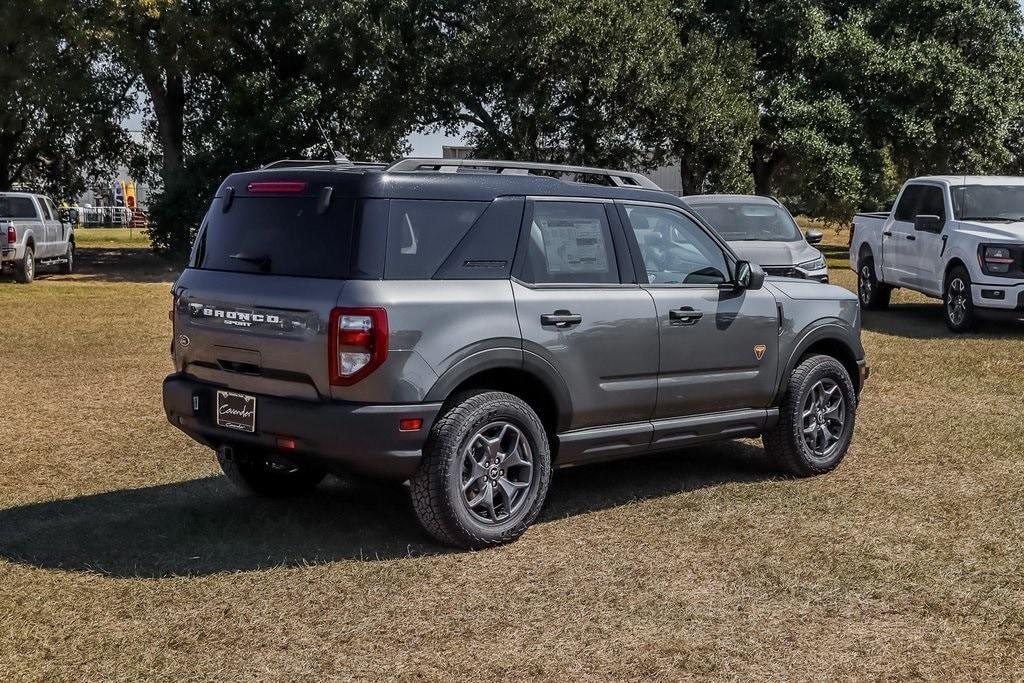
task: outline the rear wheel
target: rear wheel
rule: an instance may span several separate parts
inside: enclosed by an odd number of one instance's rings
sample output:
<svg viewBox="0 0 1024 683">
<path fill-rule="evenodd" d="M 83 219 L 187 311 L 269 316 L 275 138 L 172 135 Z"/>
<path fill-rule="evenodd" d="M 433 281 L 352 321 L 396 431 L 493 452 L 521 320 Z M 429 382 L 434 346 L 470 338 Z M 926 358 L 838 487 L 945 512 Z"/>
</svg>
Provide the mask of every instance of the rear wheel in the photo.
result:
<svg viewBox="0 0 1024 683">
<path fill-rule="evenodd" d="M 977 328 L 978 320 L 974 307 L 969 272 L 962 266 L 957 266 L 952 269 L 947 277 L 944 289 L 944 316 L 947 327 L 955 333 L 967 333 Z"/>
<path fill-rule="evenodd" d="M 466 548 L 479 548 L 516 540 L 536 518 L 545 502 L 551 473 L 550 449 L 546 433 L 540 420 L 531 407 L 516 396 L 502 392 L 485 392 L 464 395 L 454 400 L 434 425 L 424 451 L 423 459 L 410 482 L 414 509 L 421 524 L 435 538 L 444 544 Z"/>
<path fill-rule="evenodd" d="M 35 272 L 35 260 L 33 246 L 26 246 L 24 258 L 21 262 L 16 265 L 16 278 L 19 283 L 30 283 L 34 280 Z"/>
<path fill-rule="evenodd" d="M 218 461 L 224 473 L 236 488 L 245 494 L 272 497 L 282 497 L 298 495 L 310 492 L 327 476 L 323 470 L 286 464 L 271 457 L 266 453 L 236 448 L 226 449 L 222 448 L 217 451 Z"/>
<path fill-rule="evenodd" d="M 866 254 L 860 260 L 858 274 L 858 295 L 862 309 L 875 310 L 888 308 L 891 296 L 892 287 L 877 280 L 872 255 Z"/>
<path fill-rule="evenodd" d="M 805 358 L 793 372 L 781 406 L 779 420 L 775 426 L 763 435 L 763 443 L 770 458 L 787 473 L 802 477 L 828 472 L 837 466 L 845 455 L 850 443 L 855 425 L 856 395 L 852 382 L 844 366 L 832 356 L 814 355 Z"/>
</svg>

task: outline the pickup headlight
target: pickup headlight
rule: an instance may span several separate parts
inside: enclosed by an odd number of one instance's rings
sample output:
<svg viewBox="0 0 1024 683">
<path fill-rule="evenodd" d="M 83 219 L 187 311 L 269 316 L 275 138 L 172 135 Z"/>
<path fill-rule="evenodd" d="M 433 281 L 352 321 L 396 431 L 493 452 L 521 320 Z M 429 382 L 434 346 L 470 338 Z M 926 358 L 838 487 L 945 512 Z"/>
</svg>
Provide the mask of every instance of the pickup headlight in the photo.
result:
<svg viewBox="0 0 1024 683">
<path fill-rule="evenodd" d="M 1014 262 L 1013 255 L 1010 248 L 1005 246 L 988 246 L 982 245 L 980 249 L 980 259 L 983 270 L 988 273 L 999 274 L 1007 274 Z"/>
<path fill-rule="evenodd" d="M 823 256 L 820 256 L 815 259 L 802 263 L 798 264 L 798 268 L 808 271 L 819 271 L 827 268 L 826 262 Z"/>
</svg>

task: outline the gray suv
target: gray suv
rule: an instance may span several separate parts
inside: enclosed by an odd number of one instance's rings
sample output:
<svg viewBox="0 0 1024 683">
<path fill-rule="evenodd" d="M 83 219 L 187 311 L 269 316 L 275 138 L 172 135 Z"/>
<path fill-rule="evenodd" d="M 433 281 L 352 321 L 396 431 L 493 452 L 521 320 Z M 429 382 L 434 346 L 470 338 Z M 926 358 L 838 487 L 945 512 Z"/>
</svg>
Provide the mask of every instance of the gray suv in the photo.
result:
<svg viewBox="0 0 1024 683">
<path fill-rule="evenodd" d="M 762 436 L 766 451 L 783 471 L 802 477 L 836 468 L 851 442 L 859 392 L 866 375 L 857 298 L 841 288 L 790 279 L 766 280 L 760 267 L 740 259 L 688 205 L 634 173 L 587 168 L 508 162 L 407 159 L 390 166 L 279 164 L 229 176 L 220 187 L 197 236 L 189 264 L 173 286 L 173 373 L 164 380 L 163 399 L 168 421 L 215 452 L 226 475 L 243 491 L 267 496 L 311 491 L 327 473 L 349 471 L 410 482 L 414 511 L 427 531 L 444 544 L 478 548 L 515 539 L 536 519 L 545 501 L 552 469 L 733 438 Z"/>
</svg>

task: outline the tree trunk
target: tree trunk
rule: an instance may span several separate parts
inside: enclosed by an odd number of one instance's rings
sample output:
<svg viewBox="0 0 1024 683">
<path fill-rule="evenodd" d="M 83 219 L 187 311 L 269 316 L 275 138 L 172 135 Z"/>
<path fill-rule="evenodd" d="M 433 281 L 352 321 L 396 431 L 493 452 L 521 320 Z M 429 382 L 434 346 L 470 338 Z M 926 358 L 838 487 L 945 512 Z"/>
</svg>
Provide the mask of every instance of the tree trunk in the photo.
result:
<svg viewBox="0 0 1024 683">
<path fill-rule="evenodd" d="M 751 171 L 754 182 L 756 195 L 771 195 L 774 189 L 773 183 L 775 175 L 785 160 L 785 151 L 779 148 L 767 149 L 755 141 L 753 152 L 753 159 L 751 163 Z"/>
</svg>

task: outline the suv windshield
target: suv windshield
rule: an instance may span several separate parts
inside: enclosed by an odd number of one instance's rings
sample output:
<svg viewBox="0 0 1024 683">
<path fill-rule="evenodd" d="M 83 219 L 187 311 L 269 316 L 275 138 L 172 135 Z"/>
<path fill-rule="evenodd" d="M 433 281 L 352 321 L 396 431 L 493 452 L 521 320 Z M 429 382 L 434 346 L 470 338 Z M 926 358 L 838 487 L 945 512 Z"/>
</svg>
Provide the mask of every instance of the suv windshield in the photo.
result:
<svg viewBox="0 0 1024 683">
<path fill-rule="evenodd" d="M 955 218 L 959 220 L 1024 221 L 1024 185 L 962 185 L 950 187 Z"/>
<path fill-rule="evenodd" d="M 0 197 L 0 218 L 29 219 L 37 218 L 36 209 L 31 199 L 27 197 Z"/>
<path fill-rule="evenodd" d="M 802 239 L 799 229 L 787 210 L 779 205 L 739 200 L 724 200 L 713 202 L 700 202 L 691 204 L 692 208 L 696 211 L 727 241 L 797 241 Z"/>
</svg>

